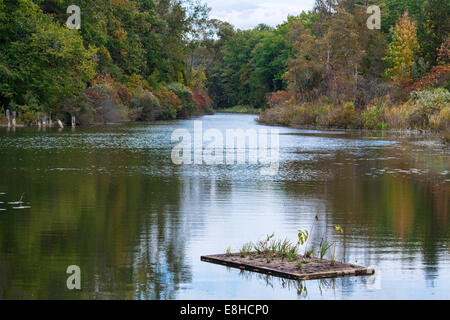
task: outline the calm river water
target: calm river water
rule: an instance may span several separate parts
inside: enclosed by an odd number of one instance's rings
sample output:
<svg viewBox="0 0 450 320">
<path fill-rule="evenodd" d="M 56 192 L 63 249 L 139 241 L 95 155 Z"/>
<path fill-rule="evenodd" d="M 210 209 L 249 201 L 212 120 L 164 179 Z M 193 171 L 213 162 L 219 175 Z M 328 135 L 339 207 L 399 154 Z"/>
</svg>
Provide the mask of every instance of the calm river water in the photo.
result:
<svg viewBox="0 0 450 320">
<path fill-rule="evenodd" d="M 171 160 L 173 130 L 182 128 L 193 130 L 194 120 L 77 128 L 73 130 L 18 128 L 14 131 L 0 128 L 0 299 L 327 299 L 450 299 L 450 214 L 449 209 L 450 153 L 436 142 L 391 134 L 332 131 L 312 131 L 280 128 L 280 169 L 276 176 L 262 176 L 259 165 L 248 164 L 224 165 L 174 165 Z M 230 246 L 235 252 L 245 242 L 258 240 L 271 233 L 295 241 L 298 229 L 310 228 L 316 215 L 320 219 L 311 239 L 316 245 L 322 237 L 337 241 L 337 259 L 377 268 L 376 276 L 297 282 L 259 275 L 201 262 L 200 255 L 222 253 Z M 204 128 L 231 129 L 263 128 L 255 123 L 255 115 L 218 115 L 201 117 Z M 66 286 L 68 265 L 80 265 L 82 287 L 80 291 L 69 291 Z M 23 194 L 24 209 L 13 209 Z M 338 235 L 333 228 L 341 224 L 346 233 Z"/>
</svg>

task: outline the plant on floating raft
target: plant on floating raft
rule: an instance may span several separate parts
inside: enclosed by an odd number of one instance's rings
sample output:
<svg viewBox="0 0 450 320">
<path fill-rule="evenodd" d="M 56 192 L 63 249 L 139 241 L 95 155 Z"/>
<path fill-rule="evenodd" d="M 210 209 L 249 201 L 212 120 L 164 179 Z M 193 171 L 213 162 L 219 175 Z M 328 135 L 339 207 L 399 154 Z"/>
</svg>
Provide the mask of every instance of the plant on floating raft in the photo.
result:
<svg viewBox="0 0 450 320">
<path fill-rule="evenodd" d="M 319 249 L 320 259 L 322 260 L 325 255 L 330 248 L 332 247 L 333 243 L 329 242 L 325 239 L 325 241 L 323 238 L 320 244 Z"/>
<path fill-rule="evenodd" d="M 313 254 L 315 250 L 314 247 L 309 250 L 308 249 L 309 240 L 310 236 L 312 233 L 316 224 L 318 221 L 318 216 L 316 215 L 314 219 L 313 225 L 311 227 L 311 231 L 308 233 L 307 238 L 305 242 L 306 243 L 305 247 L 305 251 L 304 256 L 309 258 L 312 257 Z"/>
<path fill-rule="evenodd" d="M 297 260 L 298 256 L 298 248 L 297 246 L 293 246 L 289 248 L 286 253 L 286 257 L 289 262 L 293 262 L 293 261 Z"/>
<path fill-rule="evenodd" d="M 335 265 L 336 261 L 335 257 L 336 251 L 336 239 L 334 242 L 334 248 L 332 256 L 330 261 L 331 263 L 331 265 Z M 344 232 L 342 226 L 335 226 L 335 230 L 342 233 L 343 234 Z"/>
<path fill-rule="evenodd" d="M 309 234 L 308 230 L 299 230 L 298 233 L 298 244 L 301 245 L 305 244 L 308 240 L 309 238 Z"/>
<path fill-rule="evenodd" d="M 255 255 L 264 255 L 267 262 L 271 262 L 273 258 L 277 257 L 282 260 L 286 259 L 290 262 L 296 261 L 298 258 L 298 251 L 299 245 L 307 244 L 310 238 L 310 232 L 307 230 L 298 230 L 298 243 L 295 245 L 287 239 L 283 240 L 273 240 L 275 234 L 267 235 L 265 240 L 258 241 L 255 245 L 251 242 L 244 244 L 240 250 L 240 257 L 250 256 L 252 259 L 252 249 Z M 322 238 L 319 249 L 320 260 L 322 260 L 331 247 L 334 247 L 331 257 L 331 264 L 334 265 L 335 261 L 337 241 L 330 242 L 327 240 Z M 300 264 L 305 264 L 310 262 L 304 258 L 311 258 L 315 250 L 314 246 L 309 249 L 305 248 L 305 253 Z M 339 232 L 344 233 L 342 226 L 335 226 L 335 230 Z M 226 254 L 231 256 L 231 248 L 228 248 Z M 316 215 L 315 221 L 311 230 L 312 231 L 318 219 Z M 300 268 L 298 264 L 296 265 Z"/>
<path fill-rule="evenodd" d="M 253 247 L 254 247 L 254 244 L 251 242 L 247 242 L 249 243 L 244 244 L 240 250 L 240 253 L 241 257 L 245 257 L 246 255 L 250 255 Z"/>
<path fill-rule="evenodd" d="M 307 252 L 306 250 L 305 257 L 307 258 L 311 258 L 313 255 L 315 251 L 315 247 L 310 248 Z"/>
<path fill-rule="evenodd" d="M 258 241 L 254 246 L 254 248 L 258 254 L 260 254 L 265 253 L 269 251 L 269 247 L 268 246 L 269 242 L 274 236 L 274 234 L 270 234 L 272 235 L 267 235 L 266 239 L 261 241 Z"/>
<path fill-rule="evenodd" d="M 226 256 L 230 256 L 231 254 L 231 247 L 229 246 L 226 250 Z"/>
</svg>

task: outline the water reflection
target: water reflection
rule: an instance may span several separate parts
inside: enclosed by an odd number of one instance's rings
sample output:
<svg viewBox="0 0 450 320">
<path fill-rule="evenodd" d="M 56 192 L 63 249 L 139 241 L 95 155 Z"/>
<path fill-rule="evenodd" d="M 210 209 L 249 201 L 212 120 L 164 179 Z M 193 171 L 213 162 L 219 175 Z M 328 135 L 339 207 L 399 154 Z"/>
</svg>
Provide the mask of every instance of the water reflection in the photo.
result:
<svg viewBox="0 0 450 320">
<path fill-rule="evenodd" d="M 298 281 L 294 280 L 275 277 L 266 274 L 254 273 L 249 271 L 243 270 L 239 270 L 239 276 L 243 279 L 247 281 L 252 280 L 256 280 L 263 283 L 266 287 L 275 288 L 280 288 L 288 290 L 295 290 L 299 298 L 306 299 L 308 296 L 307 281 Z M 321 285 L 322 287 L 322 282 L 319 282 Z"/>
<path fill-rule="evenodd" d="M 280 128 L 280 173 L 275 177 L 261 176 L 257 165 L 175 166 L 170 161 L 170 135 L 175 128 L 193 128 L 192 120 L 151 124 L 135 124 L 110 127 L 69 128 L 59 132 L 56 128 L 39 131 L 20 127 L 14 132 L 0 129 L 0 203 L 0 235 L 0 298 L 53 299 L 90 298 L 105 299 L 205 299 L 218 298 L 309 299 L 450 298 L 448 290 L 450 269 L 449 248 L 449 205 L 450 151 L 432 141 L 424 143 L 413 137 L 326 131 L 320 132 Z M 378 267 L 377 278 L 364 277 L 296 282 L 246 273 L 200 262 L 200 255 L 224 252 L 229 245 L 236 250 L 245 242 L 254 241 L 273 231 L 278 237 L 294 240 L 298 229 L 310 228 L 315 216 L 320 218 L 312 234 L 312 245 L 317 247 L 323 237 L 337 242 L 337 258 L 346 262 Z M 202 118 L 205 128 L 214 127 L 220 129 L 257 127 L 253 116 L 217 115 Z M 66 267 L 75 264 L 82 269 L 82 291 L 68 291 L 66 287 Z M 5 202 L 18 200 L 24 192 L 29 209 L 13 211 Z M 342 225 L 346 231 L 342 235 L 335 232 L 334 225 Z"/>
</svg>

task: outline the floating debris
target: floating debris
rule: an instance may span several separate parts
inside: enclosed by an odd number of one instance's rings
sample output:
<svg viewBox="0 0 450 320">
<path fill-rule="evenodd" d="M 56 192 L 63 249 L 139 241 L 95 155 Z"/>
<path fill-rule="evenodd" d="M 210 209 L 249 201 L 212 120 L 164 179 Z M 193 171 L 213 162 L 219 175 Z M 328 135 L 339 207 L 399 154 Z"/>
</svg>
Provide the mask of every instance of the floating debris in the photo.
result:
<svg viewBox="0 0 450 320">
<path fill-rule="evenodd" d="M 0 208 L 0 211 L 6 211 L 7 209 Z"/>
<path fill-rule="evenodd" d="M 18 201 L 12 202 L 8 202 L 8 204 L 13 205 L 20 205 L 24 203 L 23 201 L 22 201 L 25 194 L 26 193 L 23 193 Z"/>
<path fill-rule="evenodd" d="M 32 207 L 30 206 L 21 206 L 17 207 L 13 207 L 13 209 L 19 210 L 22 209 L 29 209 Z"/>
</svg>

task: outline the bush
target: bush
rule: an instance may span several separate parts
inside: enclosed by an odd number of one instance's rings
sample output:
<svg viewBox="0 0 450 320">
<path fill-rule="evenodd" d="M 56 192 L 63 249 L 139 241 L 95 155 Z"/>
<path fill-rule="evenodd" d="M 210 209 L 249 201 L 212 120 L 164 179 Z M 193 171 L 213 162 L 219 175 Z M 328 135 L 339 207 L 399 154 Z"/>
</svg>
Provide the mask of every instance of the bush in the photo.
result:
<svg viewBox="0 0 450 320">
<path fill-rule="evenodd" d="M 132 98 L 130 106 L 133 111 L 137 116 L 136 120 L 143 121 L 153 121 L 161 117 L 162 111 L 158 98 L 151 92 L 140 87 L 135 90 L 135 93 Z"/>
<path fill-rule="evenodd" d="M 182 108 L 182 102 L 180 98 L 176 94 L 164 87 L 160 87 L 159 89 L 154 92 L 155 95 L 159 100 L 162 111 L 161 115 L 161 119 L 165 120 L 174 119 L 176 118 L 177 114 Z"/>
<path fill-rule="evenodd" d="M 384 118 L 389 128 L 403 128 L 405 129 L 409 127 L 408 117 L 413 109 L 412 103 L 408 102 L 394 107 L 384 109 Z"/>
<path fill-rule="evenodd" d="M 310 103 L 306 103 L 299 106 L 288 104 L 268 109 L 262 113 L 261 113 L 259 121 L 266 124 L 274 124 L 290 126 L 293 125 L 318 125 L 332 127 L 353 127 L 358 125 L 358 113 L 355 111 L 353 103 L 347 103 L 344 107 L 338 106 L 332 106 L 328 104 L 322 104 L 324 105 Z"/>
<path fill-rule="evenodd" d="M 208 114 L 213 114 L 213 106 L 214 104 L 212 100 L 208 95 L 206 92 L 199 90 L 192 90 L 194 100 L 197 106 L 197 109 L 202 112 Z"/>
<path fill-rule="evenodd" d="M 16 106 L 17 116 L 17 121 L 20 122 L 25 125 L 31 125 L 36 123 L 37 119 L 37 113 L 39 109 L 35 107 L 26 105 L 18 105 Z"/>
<path fill-rule="evenodd" d="M 92 87 L 87 88 L 78 96 L 66 101 L 63 107 L 66 123 L 70 122 L 70 116 L 75 115 L 79 124 L 85 124 L 115 122 L 123 121 L 128 119 L 128 109 L 122 102 L 122 100 L 117 91 L 111 83 L 105 82 L 95 82 Z"/>
<path fill-rule="evenodd" d="M 430 121 L 430 126 L 432 129 L 439 130 L 448 131 L 449 128 L 450 130 L 450 106 L 447 106 L 441 110 L 439 114 L 435 114 L 431 116 Z"/>
<path fill-rule="evenodd" d="M 270 108 L 276 107 L 281 105 L 288 101 L 290 97 L 290 94 L 286 91 L 276 91 L 278 92 L 273 92 L 266 95 L 267 103 Z"/>
<path fill-rule="evenodd" d="M 281 124 L 279 118 L 280 120 L 280 115 L 284 108 L 285 107 L 275 107 L 266 110 L 260 114 L 259 119 L 258 117 L 258 122 L 263 124 L 272 125 L 277 124 Z"/>
<path fill-rule="evenodd" d="M 192 92 L 186 87 L 178 83 L 173 83 L 169 85 L 166 88 L 176 94 L 181 101 L 182 108 L 178 111 L 177 116 L 182 118 L 186 118 L 193 115 L 197 113 L 197 106 L 194 100 Z"/>
<path fill-rule="evenodd" d="M 355 110 L 354 104 L 352 102 L 348 102 L 346 103 L 345 103 L 342 111 L 341 120 L 340 126 L 347 127 L 351 127 L 356 125 L 357 119 L 357 114 Z"/>
<path fill-rule="evenodd" d="M 368 106 L 361 114 L 363 125 L 365 128 L 372 129 L 382 129 L 383 127 L 383 121 L 384 123 L 383 114 L 384 114 L 383 109 L 378 107 L 379 106 Z"/>
<path fill-rule="evenodd" d="M 408 117 L 409 122 L 412 127 L 418 127 L 423 128 L 427 128 L 433 115 L 440 114 L 441 110 L 450 105 L 450 92 L 443 88 L 437 88 L 437 89 L 422 91 L 412 92 L 412 99 L 414 106 L 414 108 Z"/>
</svg>

